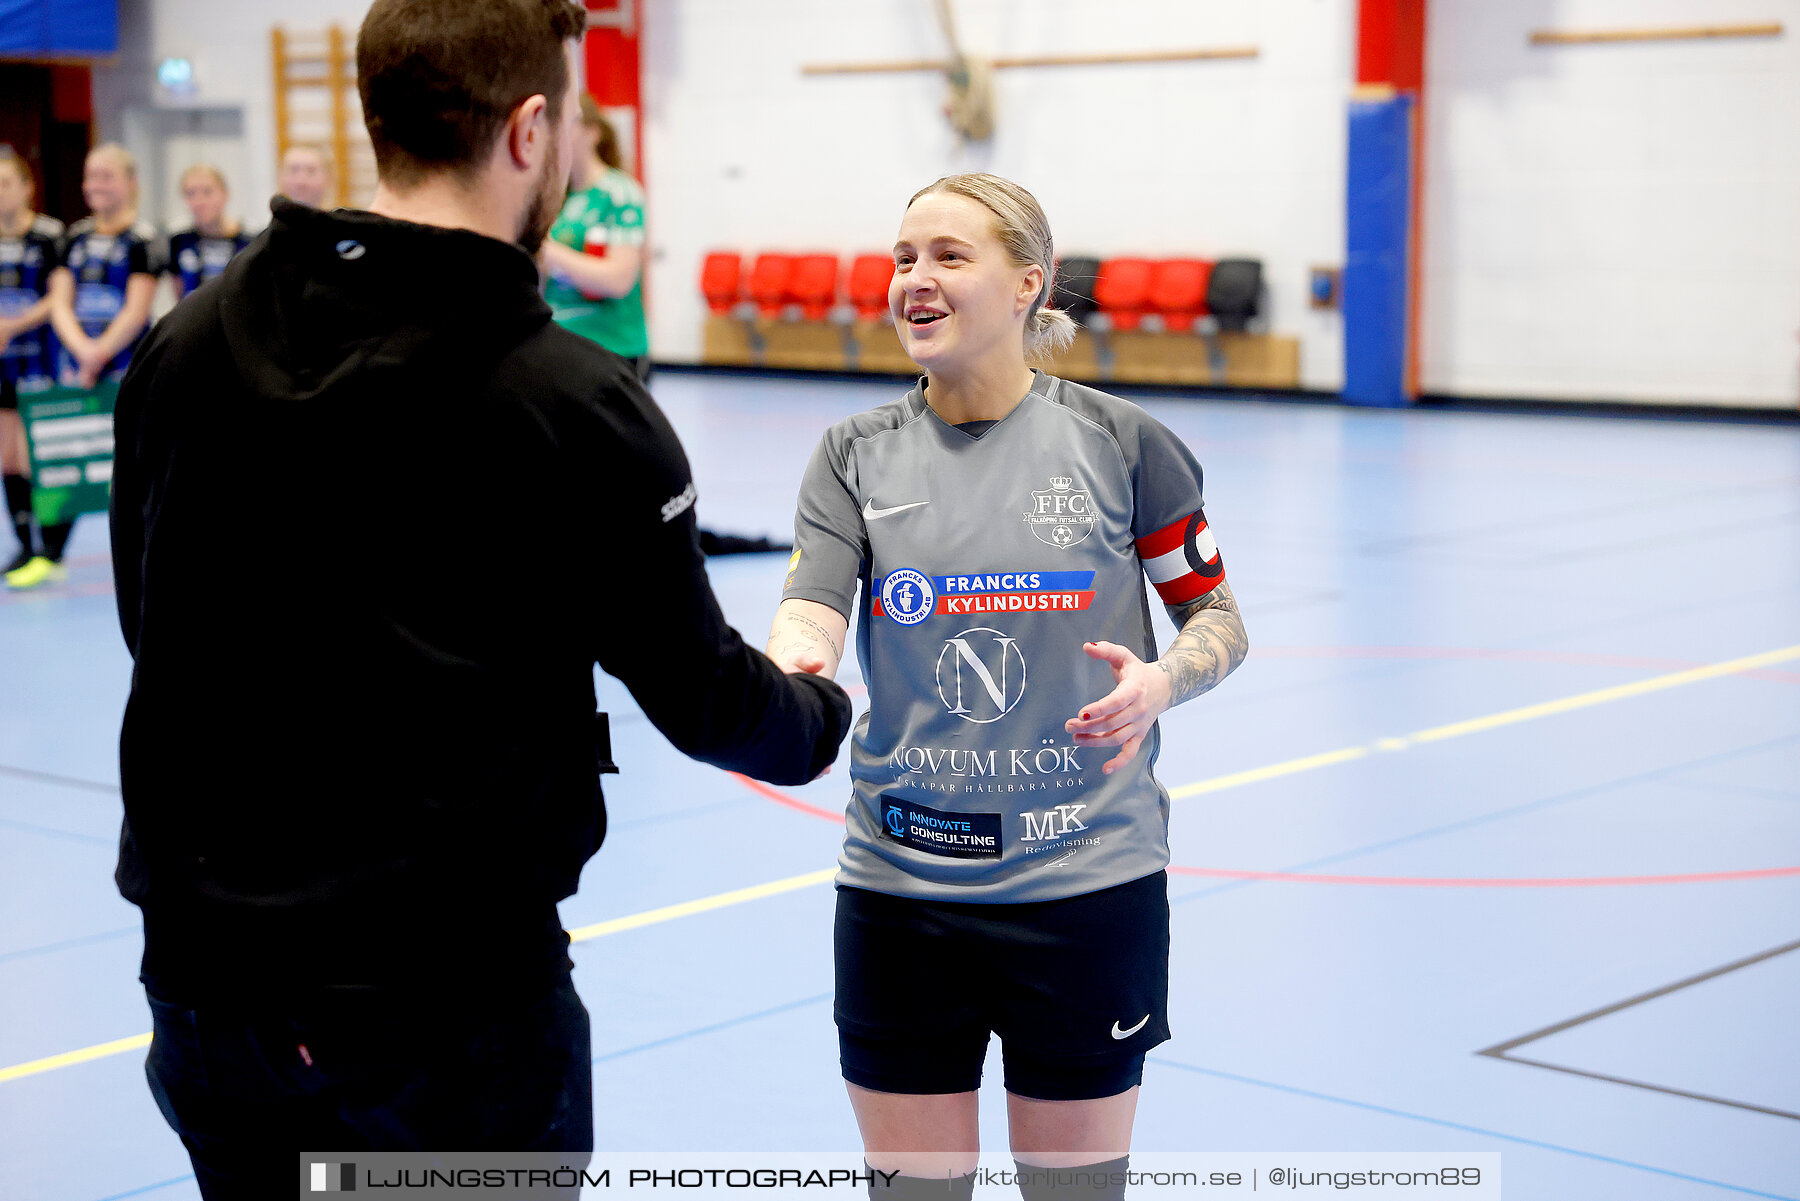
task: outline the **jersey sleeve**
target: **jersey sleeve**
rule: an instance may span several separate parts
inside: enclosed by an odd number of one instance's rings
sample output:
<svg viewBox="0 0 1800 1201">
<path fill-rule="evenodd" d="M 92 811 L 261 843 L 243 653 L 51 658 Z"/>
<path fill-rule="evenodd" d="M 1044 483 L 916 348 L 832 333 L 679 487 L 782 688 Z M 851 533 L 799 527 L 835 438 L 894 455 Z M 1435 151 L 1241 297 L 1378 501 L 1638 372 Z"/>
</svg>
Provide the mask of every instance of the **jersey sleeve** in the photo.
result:
<svg viewBox="0 0 1800 1201">
<path fill-rule="evenodd" d="M 1186 445 L 1163 425 L 1146 415 L 1139 426 L 1132 474 L 1135 497 L 1133 534 L 1142 566 L 1166 606 L 1185 606 L 1209 593 L 1225 579 L 1222 559 L 1204 513 L 1202 468 Z"/>
<path fill-rule="evenodd" d="M 621 172 L 615 181 L 616 185 L 612 190 L 612 206 L 606 217 L 609 245 L 640 247 L 645 244 L 645 195 L 641 185 Z"/>
<path fill-rule="evenodd" d="M 850 722 L 851 706 L 839 687 L 822 677 L 785 674 L 727 623 L 708 581 L 694 514 L 696 494 L 687 460 L 673 429 L 626 366 L 614 357 L 612 372 L 592 404 L 571 408 L 560 423 L 568 452 L 571 494 L 581 498 L 582 523 L 592 541 L 578 568 L 594 619 L 595 662 L 626 685 L 650 722 L 683 753 L 706 762 L 777 783 L 803 783 L 817 776 L 832 760 Z M 642 585 L 621 587 L 626 576 Z"/>
<path fill-rule="evenodd" d="M 165 252 L 166 244 L 152 233 L 133 238 L 129 255 L 130 275 L 145 274 L 158 278 L 169 269 L 171 259 Z"/>
<path fill-rule="evenodd" d="M 803 478 L 796 508 L 794 548 L 782 599 L 805 599 L 828 605 L 850 620 L 859 578 L 864 574 L 869 560 L 866 527 L 857 506 L 850 474 L 848 447 L 831 432 L 817 446 Z"/>
</svg>

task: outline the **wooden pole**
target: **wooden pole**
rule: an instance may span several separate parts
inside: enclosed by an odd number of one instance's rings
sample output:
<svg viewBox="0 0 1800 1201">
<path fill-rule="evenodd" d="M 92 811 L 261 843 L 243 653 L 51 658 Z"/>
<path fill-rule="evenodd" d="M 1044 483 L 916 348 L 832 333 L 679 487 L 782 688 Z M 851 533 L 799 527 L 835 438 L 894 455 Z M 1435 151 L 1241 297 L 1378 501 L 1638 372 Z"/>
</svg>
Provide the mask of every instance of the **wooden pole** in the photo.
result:
<svg viewBox="0 0 1800 1201">
<path fill-rule="evenodd" d="M 334 22 L 328 29 L 328 55 L 327 82 L 330 92 L 331 126 L 331 143 L 336 175 L 336 202 L 338 206 L 349 206 L 350 167 L 348 137 L 348 120 L 345 90 L 350 84 L 343 28 Z"/>
<path fill-rule="evenodd" d="M 1742 25 L 1623 29 L 1602 31 L 1572 31 L 1538 30 L 1530 33 L 1531 45 L 1563 45 L 1712 39 L 1722 38 L 1782 36 L 1785 27 L 1779 22 Z"/>
<path fill-rule="evenodd" d="M 996 68 L 1040 67 L 1196 61 L 1257 58 L 1260 53 L 1259 47 L 1224 47 L 1171 51 L 1155 51 L 1036 56 L 1003 57 L 992 60 L 990 65 Z M 801 66 L 802 75 L 896 73 L 926 71 L 943 72 L 953 68 L 949 61 L 920 59 L 858 64 L 811 64 Z"/>
<path fill-rule="evenodd" d="M 284 159 L 291 143 L 288 92 L 286 35 L 281 27 L 275 26 L 271 33 L 275 120 L 278 164 Z"/>
</svg>

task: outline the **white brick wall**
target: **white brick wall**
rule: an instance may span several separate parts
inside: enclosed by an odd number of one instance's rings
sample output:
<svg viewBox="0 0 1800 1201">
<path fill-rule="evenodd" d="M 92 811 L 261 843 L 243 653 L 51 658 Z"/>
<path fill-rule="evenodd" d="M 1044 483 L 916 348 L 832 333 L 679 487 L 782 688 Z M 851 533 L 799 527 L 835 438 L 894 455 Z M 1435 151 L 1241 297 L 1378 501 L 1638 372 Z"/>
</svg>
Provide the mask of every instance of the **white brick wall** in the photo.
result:
<svg viewBox="0 0 1800 1201">
<path fill-rule="evenodd" d="M 1432 0 L 1429 29 L 1421 380 L 1427 390 L 1476 395 L 1715 402 L 1794 407 L 1800 398 L 1800 0 Z M 1777 39 L 1532 47 L 1526 37 L 1535 28 L 1588 29 L 1729 24 L 1783 20 L 1789 32 Z"/>
<path fill-rule="evenodd" d="M 931 74 L 802 78 L 801 64 L 938 57 L 944 46 L 925 0 L 682 0 L 650 0 L 645 38 L 653 344 L 658 358 L 697 358 L 703 305 L 696 291 L 701 257 L 711 248 L 881 251 L 890 245 L 907 197 L 934 177 L 957 170 L 994 170 L 1028 186 L 1045 206 L 1063 254 L 1249 255 L 1265 259 L 1274 329 L 1302 338 L 1304 383 L 1331 390 L 1341 385 L 1341 326 L 1336 314 L 1314 314 L 1305 304 L 1306 268 L 1342 259 L 1345 104 L 1353 69 L 1353 0 L 1031 0 L 958 0 L 961 37 L 970 52 L 997 56 L 1260 44 L 1263 56 L 1253 61 L 1014 69 L 998 72 L 998 133 L 988 149 L 964 150 L 940 115 L 944 82 Z"/>
<path fill-rule="evenodd" d="M 1019 179 L 1044 201 L 1064 253 L 1258 255 L 1268 266 L 1273 328 L 1302 339 L 1304 384 L 1329 390 L 1341 385 L 1341 324 L 1305 307 L 1306 267 L 1342 262 L 1345 99 L 1353 74 L 1356 0 L 958 0 L 963 39 L 974 53 L 1022 55 L 1257 43 L 1258 61 L 1008 70 L 998 76 L 999 133 L 989 148 L 961 148 L 940 115 L 943 82 L 930 74 L 802 78 L 801 63 L 938 57 L 944 48 L 926 0 L 648 0 L 644 3 L 652 343 L 662 359 L 696 358 L 702 309 L 696 286 L 700 259 L 709 248 L 879 250 L 888 245 L 907 195 L 941 173 L 987 168 Z M 1708 401 L 1793 406 L 1800 392 L 1800 0 L 1432 0 L 1429 29 L 1421 380 L 1427 390 L 1477 395 Z M 243 106 L 245 179 L 233 181 L 243 215 L 261 224 L 275 175 L 267 34 L 275 21 L 314 29 L 336 19 L 355 29 L 367 0 L 125 0 L 121 59 L 96 75 L 101 132 L 117 137 L 125 105 L 159 103 L 149 73 L 168 54 L 192 58 L 200 91 L 185 104 Z M 1697 24 L 1785 20 L 1785 38 L 1653 45 L 1530 48 L 1530 29 Z"/>
</svg>

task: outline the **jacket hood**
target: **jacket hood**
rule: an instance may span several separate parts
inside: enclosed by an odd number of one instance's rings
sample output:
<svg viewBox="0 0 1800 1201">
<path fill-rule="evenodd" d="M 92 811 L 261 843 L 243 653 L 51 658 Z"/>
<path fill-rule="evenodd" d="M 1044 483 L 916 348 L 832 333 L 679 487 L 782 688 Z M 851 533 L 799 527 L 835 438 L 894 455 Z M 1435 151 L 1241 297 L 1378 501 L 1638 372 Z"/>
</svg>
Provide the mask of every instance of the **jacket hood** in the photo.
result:
<svg viewBox="0 0 1800 1201">
<path fill-rule="evenodd" d="M 418 385 L 421 365 L 432 375 L 465 381 L 484 373 L 551 317 L 541 296 L 537 266 L 521 247 L 470 231 L 415 224 L 354 210 L 316 211 L 277 197 L 271 225 L 227 270 L 237 277 L 220 312 L 226 337 L 238 370 L 254 393 L 276 401 L 309 401 L 334 391 L 348 378 L 392 369 L 407 372 Z"/>
</svg>

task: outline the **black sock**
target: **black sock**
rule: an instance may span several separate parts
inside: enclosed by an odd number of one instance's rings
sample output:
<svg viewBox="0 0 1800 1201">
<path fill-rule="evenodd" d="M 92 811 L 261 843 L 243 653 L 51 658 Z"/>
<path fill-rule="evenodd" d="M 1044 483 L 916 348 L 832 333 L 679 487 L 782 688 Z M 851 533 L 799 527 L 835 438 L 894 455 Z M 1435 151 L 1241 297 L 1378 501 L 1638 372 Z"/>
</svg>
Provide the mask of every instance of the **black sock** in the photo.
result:
<svg viewBox="0 0 1800 1201">
<path fill-rule="evenodd" d="M 1129 1167 L 1129 1155 L 1108 1161 L 1075 1167 L 1059 1168 L 1036 1167 L 1014 1160 L 1022 1201 L 1122 1201 Z"/>
<path fill-rule="evenodd" d="M 865 1171 L 870 1175 L 869 1194 L 871 1201 L 970 1201 L 973 1193 L 975 1173 L 953 1177 L 923 1178 L 876 1171 L 865 1163 Z"/>
<path fill-rule="evenodd" d="M 61 562 L 74 525 L 74 520 L 49 525 L 41 526 L 39 531 L 43 555 L 55 562 Z"/>
<path fill-rule="evenodd" d="M 30 552 L 34 550 L 32 502 L 32 485 L 29 477 L 17 474 L 7 474 L 3 477 L 5 501 L 16 535 L 23 550 Z"/>
</svg>

